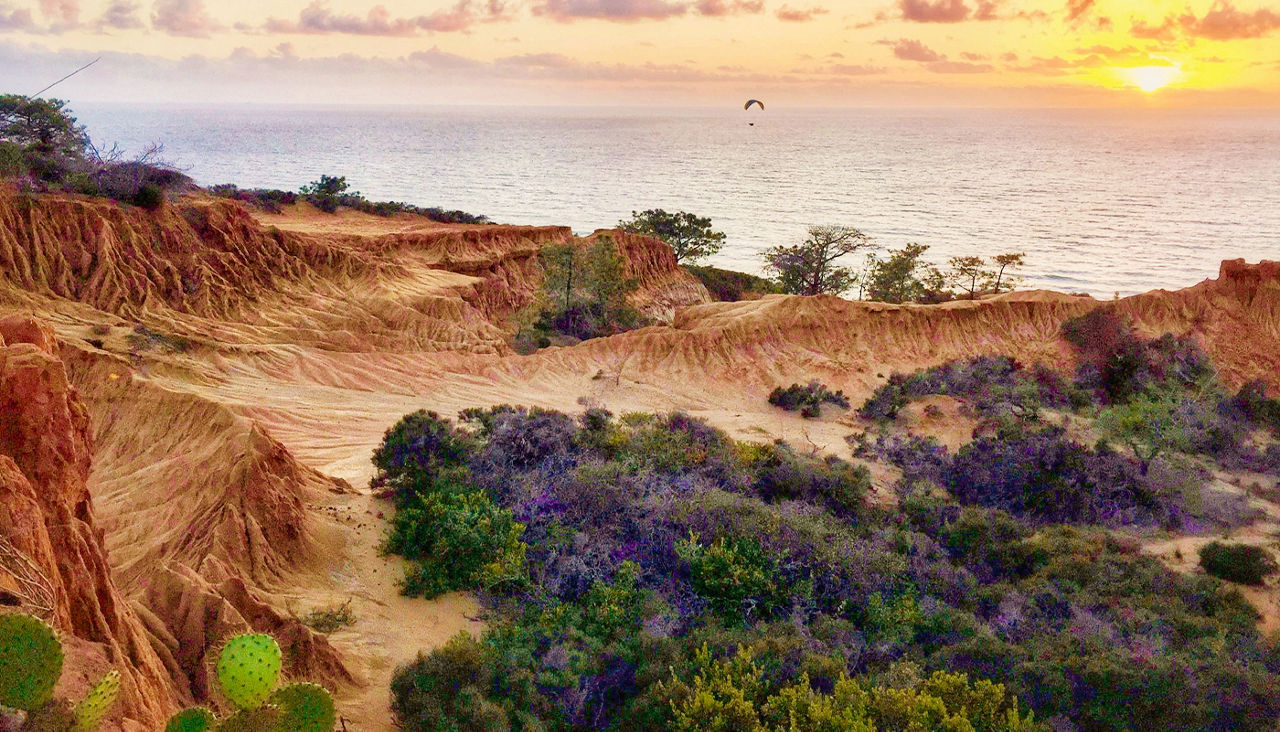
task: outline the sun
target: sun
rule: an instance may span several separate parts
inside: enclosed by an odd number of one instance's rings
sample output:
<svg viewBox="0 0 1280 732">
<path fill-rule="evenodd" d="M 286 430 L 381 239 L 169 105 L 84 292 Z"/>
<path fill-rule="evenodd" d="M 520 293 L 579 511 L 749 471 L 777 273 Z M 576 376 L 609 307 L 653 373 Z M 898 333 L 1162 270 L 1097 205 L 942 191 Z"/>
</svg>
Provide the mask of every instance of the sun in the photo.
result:
<svg viewBox="0 0 1280 732">
<path fill-rule="evenodd" d="M 1157 91 L 1176 82 L 1182 78 L 1183 74 L 1180 65 L 1160 65 L 1152 66 L 1133 67 L 1118 70 L 1121 78 L 1127 83 L 1149 93 Z"/>
</svg>

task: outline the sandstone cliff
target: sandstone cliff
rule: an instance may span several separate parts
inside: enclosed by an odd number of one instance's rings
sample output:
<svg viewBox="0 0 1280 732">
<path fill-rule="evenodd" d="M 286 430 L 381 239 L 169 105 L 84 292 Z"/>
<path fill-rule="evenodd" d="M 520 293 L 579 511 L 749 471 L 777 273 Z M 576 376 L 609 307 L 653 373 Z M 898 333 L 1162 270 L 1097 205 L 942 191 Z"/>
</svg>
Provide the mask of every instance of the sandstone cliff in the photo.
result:
<svg viewBox="0 0 1280 732">
<path fill-rule="evenodd" d="M 172 681 L 135 612 L 115 584 L 87 484 L 93 447 L 87 413 L 56 354 L 53 334 L 32 319 L 8 317 L 0 320 L 0 477 L 0 592 L 8 605 L 42 617 L 67 634 L 68 664 L 59 688 L 63 694 L 83 694 L 92 676 L 110 666 L 122 674 L 123 716 L 154 729 L 173 707 Z"/>
</svg>

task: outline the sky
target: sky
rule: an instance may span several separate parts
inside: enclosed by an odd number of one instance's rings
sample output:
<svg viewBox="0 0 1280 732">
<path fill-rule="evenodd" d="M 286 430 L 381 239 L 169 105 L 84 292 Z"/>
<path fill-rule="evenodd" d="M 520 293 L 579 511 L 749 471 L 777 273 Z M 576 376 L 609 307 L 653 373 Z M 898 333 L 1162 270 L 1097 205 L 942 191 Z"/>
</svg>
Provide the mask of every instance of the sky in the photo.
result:
<svg viewBox="0 0 1280 732">
<path fill-rule="evenodd" d="M 1280 0 L 784 0 L 173 0 L 0 0 L 0 92 L 32 93 L 98 57 L 101 61 L 55 88 L 53 94 L 75 101 L 187 103 L 622 105 L 711 106 L 760 96 L 774 105 L 810 106 L 1117 107 L 1280 108 Z"/>
</svg>

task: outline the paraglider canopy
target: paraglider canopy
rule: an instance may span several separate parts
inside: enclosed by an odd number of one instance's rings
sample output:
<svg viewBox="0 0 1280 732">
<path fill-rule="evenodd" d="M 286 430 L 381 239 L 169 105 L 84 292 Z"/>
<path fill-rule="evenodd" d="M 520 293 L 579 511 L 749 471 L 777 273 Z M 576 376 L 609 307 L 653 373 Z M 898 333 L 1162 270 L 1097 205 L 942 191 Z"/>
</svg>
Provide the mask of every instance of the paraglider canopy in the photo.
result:
<svg viewBox="0 0 1280 732">
<path fill-rule="evenodd" d="M 744 105 L 744 110 L 749 110 L 753 104 L 758 105 L 764 111 L 765 106 L 760 100 L 754 99 L 749 99 Z"/>
</svg>

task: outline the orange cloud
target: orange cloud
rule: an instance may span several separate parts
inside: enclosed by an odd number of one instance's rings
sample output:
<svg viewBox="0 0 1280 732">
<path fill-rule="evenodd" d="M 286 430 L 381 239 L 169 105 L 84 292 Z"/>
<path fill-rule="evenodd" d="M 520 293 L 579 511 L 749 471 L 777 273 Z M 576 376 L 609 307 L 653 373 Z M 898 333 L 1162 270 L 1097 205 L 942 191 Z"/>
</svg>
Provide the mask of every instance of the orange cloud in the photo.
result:
<svg viewBox="0 0 1280 732">
<path fill-rule="evenodd" d="M 1158 25 L 1139 20 L 1133 20 L 1130 30 L 1131 35 L 1138 38 L 1166 41 L 1172 41 L 1182 36 L 1220 41 L 1260 38 L 1280 29 L 1280 14 L 1268 8 L 1261 8 L 1251 12 L 1242 11 L 1236 8 L 1230 0 L 1216 0 L 1210 8 L 1202 17 L 1189 10 L 1178 16 L 1169 15 Z"/>
<path fill-rule="evenodd" d="M 996 3 L 992 0 L 979 0 L 976 8 L 971 8 L 965 0 L 898 0 L 903 20 L 926 23 L 955 23 L 971 20 L 996 20 Z"/>
<path fill-rule="evenodd" d="M 945 57 L 924 45 L 920 40 L 903 39 L 893 46 L 893 54 L 900 59 L 925 63 L 943 60 Z"/>
<path fill-rule="evenodd" d="M 1216 0 L 1210 10 L 1202 17 L 1198 18 L 1189 13 L 1182 16 L 1180 21 L 1185 32 L 1189 35 L 1215 40 L 1227 40 L 1253 38 L 1260 38 L 1280 28 L 1280 14 L 1267 8 L 1262 8 L 1250 13 L 1237 10 L 1229 0 Z"/>
</svg>

